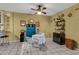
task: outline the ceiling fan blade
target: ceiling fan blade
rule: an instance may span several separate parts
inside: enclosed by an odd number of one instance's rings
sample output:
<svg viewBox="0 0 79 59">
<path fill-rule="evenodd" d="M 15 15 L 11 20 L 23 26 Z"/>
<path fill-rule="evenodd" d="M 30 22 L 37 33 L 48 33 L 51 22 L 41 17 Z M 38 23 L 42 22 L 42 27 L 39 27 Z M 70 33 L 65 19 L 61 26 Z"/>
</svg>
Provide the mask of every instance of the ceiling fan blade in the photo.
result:
<svg viewBox="0 0 79 59">
<path fill-rule="evenodd" d="M 38 12 L 35 12 L 35 16 L 37 13 Z"/>
<path fill-rule="evenodd" d="M 46 10 L 46 7 L 43 7 L 42 10 Z"/>
<path fill-rule="evenodd" d="M 32 8 L 31 8 L 31 10 L 37 10 Z"/>
<path fill-rule="evenodd" d="M 48 14 L 46 12 L 42 12 L 44 14 Z"/>
</svg>

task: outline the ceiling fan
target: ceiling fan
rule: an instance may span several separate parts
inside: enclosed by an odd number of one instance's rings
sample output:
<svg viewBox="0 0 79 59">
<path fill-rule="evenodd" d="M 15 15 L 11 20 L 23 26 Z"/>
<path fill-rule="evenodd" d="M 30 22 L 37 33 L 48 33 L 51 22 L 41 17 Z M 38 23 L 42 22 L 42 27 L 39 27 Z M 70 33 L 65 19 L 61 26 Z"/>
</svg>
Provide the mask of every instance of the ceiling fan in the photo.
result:
<svg viewBox="0 0 79 59">
<path fill-rule="evenodd" d="M 37 9 L 31 8 L 31 10 L 37 11 L 34 13 L 39 15 L 42 14 L 47 14 L 44 10 L 48 9 L 47 8 L 42 6 L 43 5 L 39 5 L 38 4 Z"/>
</svg>

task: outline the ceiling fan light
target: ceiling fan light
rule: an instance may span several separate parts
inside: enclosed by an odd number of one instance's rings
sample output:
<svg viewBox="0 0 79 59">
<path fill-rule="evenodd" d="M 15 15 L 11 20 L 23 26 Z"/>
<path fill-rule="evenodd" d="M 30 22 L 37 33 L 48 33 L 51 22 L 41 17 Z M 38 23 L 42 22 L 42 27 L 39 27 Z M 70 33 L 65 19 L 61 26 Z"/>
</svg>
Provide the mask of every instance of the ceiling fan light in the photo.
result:
<svg viewBox="0 0 79 59">
<path fill-rule="evenodd" d="M 38 10 L 37 14 L 40 15 L 43 13 L 39 11 Z"/>
</svg>

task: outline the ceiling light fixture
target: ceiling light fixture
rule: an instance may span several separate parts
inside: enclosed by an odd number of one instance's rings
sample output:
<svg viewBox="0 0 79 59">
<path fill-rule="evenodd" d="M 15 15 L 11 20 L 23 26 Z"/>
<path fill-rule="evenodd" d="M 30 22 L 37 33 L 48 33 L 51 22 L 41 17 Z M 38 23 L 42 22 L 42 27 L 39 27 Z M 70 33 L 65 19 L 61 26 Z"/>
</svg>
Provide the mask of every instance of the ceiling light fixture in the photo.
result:
<svg viewBox="0 0 79 59">
<path fill-rule="evenodd" d="M 31 18 L 30 22 L 33 23 L 33 20 Z"/>
<path fill-rule="evenodd" d="M 37 14 L 40 15 L 42 14 L 41 11 L 38 11 Z"/>
</svg>

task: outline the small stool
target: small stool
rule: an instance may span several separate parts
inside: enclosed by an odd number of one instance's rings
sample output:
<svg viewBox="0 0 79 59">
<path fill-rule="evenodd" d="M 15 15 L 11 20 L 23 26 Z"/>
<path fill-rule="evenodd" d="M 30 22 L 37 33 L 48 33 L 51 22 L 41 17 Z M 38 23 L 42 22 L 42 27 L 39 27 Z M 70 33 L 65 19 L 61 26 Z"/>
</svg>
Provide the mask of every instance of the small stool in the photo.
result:
<svg viewBox="0 0 79 59">
<path fill-rule="evenodd" d="M 72 50 L 74 50 L 76 48 L 75 45 L 75 41 L 71 39 L 65 39 L 65 41 L 66 47 Z"/>
</svg>

